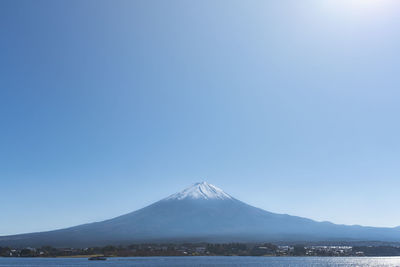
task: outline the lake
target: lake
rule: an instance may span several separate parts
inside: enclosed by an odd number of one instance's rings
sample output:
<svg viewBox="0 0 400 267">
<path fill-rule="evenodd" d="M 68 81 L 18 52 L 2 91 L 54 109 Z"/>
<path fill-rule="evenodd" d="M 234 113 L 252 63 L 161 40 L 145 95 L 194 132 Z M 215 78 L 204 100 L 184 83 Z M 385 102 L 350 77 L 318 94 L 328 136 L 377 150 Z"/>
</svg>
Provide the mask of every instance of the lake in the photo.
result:
<svg viewBox="0 0 400 267">
<path fill-rule="evenodd" d="M 400 266 L 400 257 L 238 257 L 240 256 L 230 257 L 217 256 L 209 257 L 138 257 L 116 258 L 110 258 L 106 261 L 89 261 L 85 258 L 0 258 L 0 266 L 40 267 L 86 266 L 146 266 L 168 266 L 181 267 L 186 266 L 209 267 L 218 266 L 216 267 L 253 266 L 278 266 L 305 267 L 322 266 L 326 267 L 331 266 L 335 267 L 354 266 Z"/>
</svg>

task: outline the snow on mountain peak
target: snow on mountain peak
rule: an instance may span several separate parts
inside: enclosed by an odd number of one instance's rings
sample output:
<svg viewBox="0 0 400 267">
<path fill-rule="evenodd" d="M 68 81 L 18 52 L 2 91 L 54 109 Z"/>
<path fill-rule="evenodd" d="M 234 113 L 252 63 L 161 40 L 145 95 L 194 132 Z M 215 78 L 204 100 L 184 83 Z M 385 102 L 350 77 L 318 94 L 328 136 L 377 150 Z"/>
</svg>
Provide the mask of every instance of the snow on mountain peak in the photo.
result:
<svg viewBox="0 0 400 267">
<path fill-rule="evenodd" d="M 199 199 L 214 200 L 218 199 L 222 200 L 227 199 L 233 199 L 230 195 L 226 193 L 221 189 L 213 185 L 206 182 L 199 182 L 201 183 L 196 183 L 180 192 L 174 194 L 166 198 L 166 200 L 172 200 L 195 199 Z"/>
</svg>

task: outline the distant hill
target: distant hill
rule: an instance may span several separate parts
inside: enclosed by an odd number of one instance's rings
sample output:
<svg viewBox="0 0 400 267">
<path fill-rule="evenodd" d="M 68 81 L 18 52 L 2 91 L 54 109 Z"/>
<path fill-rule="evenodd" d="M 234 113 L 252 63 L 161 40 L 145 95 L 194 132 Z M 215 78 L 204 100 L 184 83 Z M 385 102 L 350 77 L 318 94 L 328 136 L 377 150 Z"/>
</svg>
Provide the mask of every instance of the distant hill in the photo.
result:
<svg viewBox="0 0 400 267">
<path fill-rule="evenodd" d="M 194 185 L 182 191 L 137 211 L 105 221 L 86 224 L 60 230 L 0 237 L 0 246 L 24 247 L 28 246 L 35 247 L 47 245 L 58 247 L 82 247 L 127 244 L 149 242 L 282 242 L 353 241 L 367 241 L 400 242 L 400 228 L 384 228 L 338 225 L 328 222 L 318 222 L 305 218 L 281 214 L 275 214 L 249 205 L 236 199 L 213 185 L 203 182 Z"/>
</svg>

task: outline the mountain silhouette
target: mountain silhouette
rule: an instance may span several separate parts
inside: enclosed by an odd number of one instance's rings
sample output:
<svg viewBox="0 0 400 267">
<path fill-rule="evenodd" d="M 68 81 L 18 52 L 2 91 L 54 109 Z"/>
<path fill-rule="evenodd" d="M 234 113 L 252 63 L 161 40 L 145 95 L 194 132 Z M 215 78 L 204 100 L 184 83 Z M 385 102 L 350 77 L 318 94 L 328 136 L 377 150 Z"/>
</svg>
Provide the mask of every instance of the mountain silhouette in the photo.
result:
<svg viewBox="0 0 400 267">
<path fill-rule="evenodd" d="M 339 225 L 328 222 L 318 222 L 310 219 L 282 214 L 272 213 L 249 205 L 236 199 L 214 185 L 203 182 L 195 184 L 184 190 L 136 211 L 108 220 L 53 231 L 6 236 L 0 237 L 0 246 L 25 247 L 29 246 L 36 247 L 47 245 L 58 247 L 83 247 L 140 243 L 161 242 L 305 242 L 328 241 L 375 241 L 400 242 L 400 228 L 385 228 Z"/>
</svg>

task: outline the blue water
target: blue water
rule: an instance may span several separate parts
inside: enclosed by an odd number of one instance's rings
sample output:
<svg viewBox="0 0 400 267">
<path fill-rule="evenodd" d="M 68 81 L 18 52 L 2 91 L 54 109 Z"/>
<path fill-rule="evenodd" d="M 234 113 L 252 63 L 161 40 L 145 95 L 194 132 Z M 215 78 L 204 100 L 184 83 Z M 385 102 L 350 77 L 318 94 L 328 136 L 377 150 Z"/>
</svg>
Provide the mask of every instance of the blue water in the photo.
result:
<svg viewBox="0 0 400 267">
<path fill-rule="evenodd" d="M 215 267 L 256 266 L 275 266 L 306 267 L 322 266 L 327 267 L 331 266 L 335 267 L 350 266 L 348 267 L 365 266 L 400 266 L 400 257 L 333 257 L 235 257 L 218 257 L 138 257 L 116 258 L 110 258 L 106 261 L 89 261 L 85 258 L 76 259 L 72 258 L 0 258 L 0 267 L 9 266 L 30 267 L 35 266 L 39 267 L 78 266 L 142 266 L 171 266 L 176 267 L 191 266 L 200 267 L 205 266 L 210 267 L 217 266 Z"/>
</svg>

